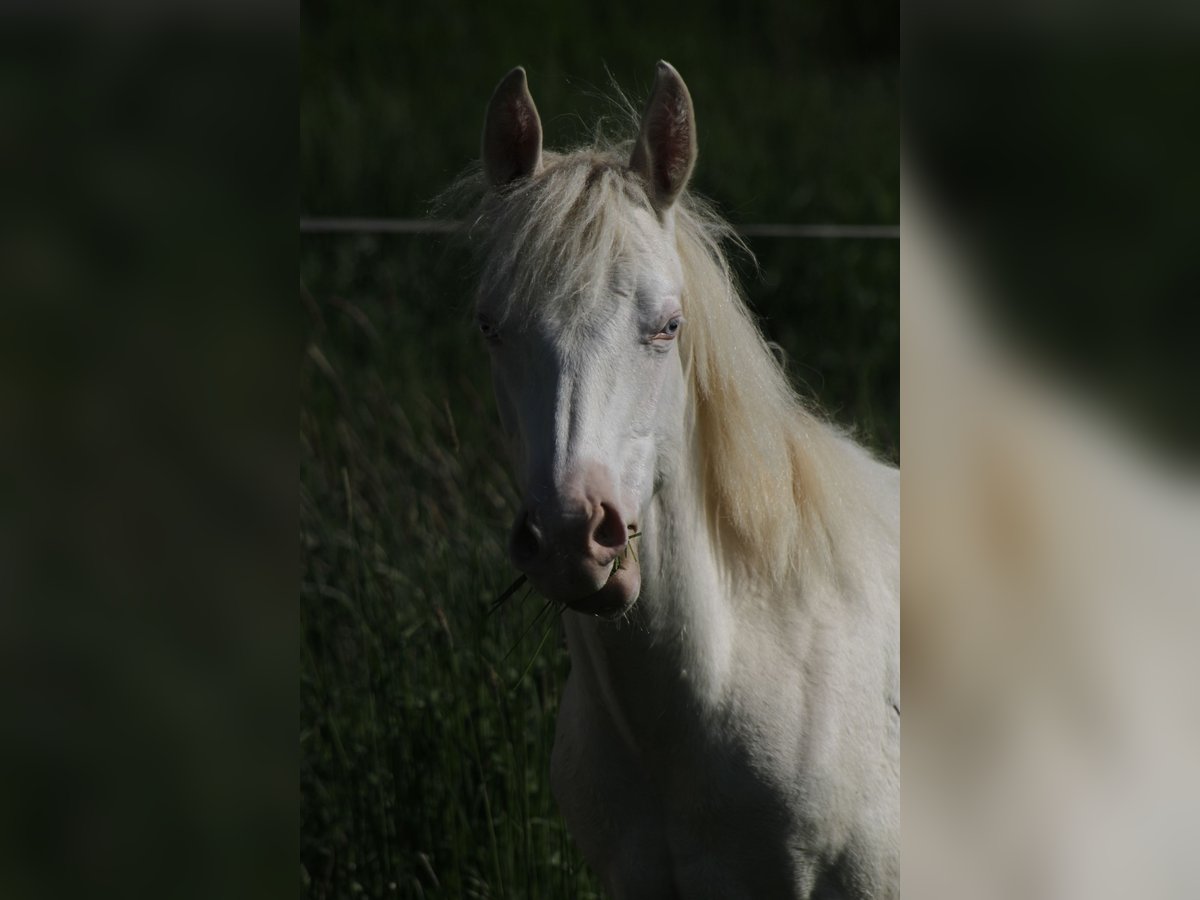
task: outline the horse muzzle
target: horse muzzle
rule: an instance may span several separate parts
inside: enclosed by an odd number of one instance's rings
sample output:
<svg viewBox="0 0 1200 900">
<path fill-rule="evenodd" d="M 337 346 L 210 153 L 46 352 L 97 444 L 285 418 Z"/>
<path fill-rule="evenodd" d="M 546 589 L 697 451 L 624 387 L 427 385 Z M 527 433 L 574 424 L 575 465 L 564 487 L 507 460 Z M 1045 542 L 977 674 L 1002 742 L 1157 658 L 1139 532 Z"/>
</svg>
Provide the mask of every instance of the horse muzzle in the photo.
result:
<svg viewBox="0 0 1200 900">
<path fill-rule="evenodd" d="M 514 523 L 509 540 L 509 553 L 513 562 L 543 595 L 578 612 L 607 617 L 620 615 L 632 605 L 640 591 L 640 566 L 628 539 L 636 527 L 627 525 L 613 506 L 607 503 L 585 503 L 572 515 L 550 515 L 533 508 L 523 509 Z"/>
</svg>

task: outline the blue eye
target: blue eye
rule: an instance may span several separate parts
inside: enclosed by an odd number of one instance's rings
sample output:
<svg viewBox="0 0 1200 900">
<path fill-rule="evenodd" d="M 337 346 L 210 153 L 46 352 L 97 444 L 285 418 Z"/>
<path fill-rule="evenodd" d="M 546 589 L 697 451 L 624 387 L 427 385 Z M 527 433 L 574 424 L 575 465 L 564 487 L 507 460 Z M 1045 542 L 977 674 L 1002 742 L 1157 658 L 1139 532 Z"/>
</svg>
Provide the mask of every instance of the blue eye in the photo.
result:
<svg viewBox="0 0 1200 900">
<path fill-rule="evenodd" d="M 682 316 L 674 316 L 665 324 L 660 332 L 655 336 L 654 340 L 664 341 L 674 339 L 680 330 L 683 322 Z"/>
</svg>

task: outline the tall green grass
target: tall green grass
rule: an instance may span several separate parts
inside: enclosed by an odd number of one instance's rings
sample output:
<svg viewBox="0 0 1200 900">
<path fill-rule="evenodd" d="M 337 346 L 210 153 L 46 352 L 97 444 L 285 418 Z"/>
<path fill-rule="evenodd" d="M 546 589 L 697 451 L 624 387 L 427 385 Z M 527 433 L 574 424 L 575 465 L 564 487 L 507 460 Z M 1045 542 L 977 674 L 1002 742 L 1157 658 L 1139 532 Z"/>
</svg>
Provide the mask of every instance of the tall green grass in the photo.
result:
<svg viewBox="0 0 1200 900">
<path fill-rule="evenodd" d="M 345 294 L 303 288 L 308 330 L 300 418 L 301 465 L 302 751 L 302 883 L 311 896 L 590 896 L 596 893 L 557 816 L 547 782 L 558 690 L 567 662 L 557 639 L 534 653 L 546 630 L 540 623 L 523 635 L 541 604 L 520 592 L 492 617 L 488 605 L 513 579 L 503 548 L 514 495 L 505 470 L 480 357 L 457 293 L 447 297 L 441 286 L 456 281 L 429 240 L 416 239 L 388 248 L 386 262 L 362 264 L 379 256 L 371 246 L 345 249 Z M 315 253 L 306 283 L 326 287 L 340 275 L 322 268 L 339 254 Z M 352 274 L 364 270 L 385 282 L 365 285 Z"/>
</svg>

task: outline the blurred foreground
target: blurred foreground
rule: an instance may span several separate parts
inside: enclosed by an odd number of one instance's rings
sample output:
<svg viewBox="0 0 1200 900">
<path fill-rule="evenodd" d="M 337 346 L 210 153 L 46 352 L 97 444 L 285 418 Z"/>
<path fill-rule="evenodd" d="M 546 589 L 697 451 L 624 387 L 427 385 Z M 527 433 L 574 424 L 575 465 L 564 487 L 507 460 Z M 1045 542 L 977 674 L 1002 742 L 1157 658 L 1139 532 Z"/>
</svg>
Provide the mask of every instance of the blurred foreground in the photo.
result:
<svg viewBox="0 0 1200 900">
<path fill-rule="evenodd" d="M 920 23 L 923 48 L 908 86 L 912 93 L 907 181 L 902 190 L 902 345 L 904 788 L 904 884 L 906 895 L 925 898 L 1200 897 L 1200 876 L 1192 862 L 1200 841 L 1200 488 L 1196 476 L 1195 355 L 1172 352 L 1195 341 L 1195 248 L 1196 190 L 1190 173 L 1171 166 L 1196 150 L 1195 130 L 1175 117 L 1182 84 L 1176 41 L 1144 42 L 1110 29 L 1098 34 L 999 16 L 986 29 L 966 15 Z"/>
<path fill-rule="evenodd" d="M 1200 897 L 1200 877 L 1189 861 L 1200 842 L 1200 711 L 1199 604 L 1200 505 L 1194 479 L 1156 459 L 1080 394 L 1071 393 L 982 330 L 969 281 L 956 277 L 957 259 L 907 192 L 903 251 L 903 666 L 906 707 L 904 758 L 905 888 L 920 897 Z"/>
</svg>

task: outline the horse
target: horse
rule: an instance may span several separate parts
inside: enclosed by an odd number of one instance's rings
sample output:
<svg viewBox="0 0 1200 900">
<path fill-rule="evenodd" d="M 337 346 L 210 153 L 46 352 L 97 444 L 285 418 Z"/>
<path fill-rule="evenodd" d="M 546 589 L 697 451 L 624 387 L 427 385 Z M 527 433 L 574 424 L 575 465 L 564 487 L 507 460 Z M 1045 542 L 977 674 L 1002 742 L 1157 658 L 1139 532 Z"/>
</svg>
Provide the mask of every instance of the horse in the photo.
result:
<svg viewBox="0 0 1200 900">
<path fill-rule="evenodd" d="M 475 196 L 469 238 L 480 254 L 475 317 L 490 359 L 494 392 L 522 503 L 507 540 L 511 561 L 547 599 L 561 603 L 571 670 L 563 688 L 551 764 L 551 786 L 570 835 L 613 898 L 897 897 L 899 885 L 899 474 L 801 401 L 740 294 L 724 250 L 734 230 L 687 187 L 697 156 L 696 120 L 689 90 L 672 65 L 661 61 L 634 139 L 559 153 L 543 149 L 541 120 L 520 66 L 501 79 L 485 111 L 481 165 L 458 185 Z"/>
</svg>

